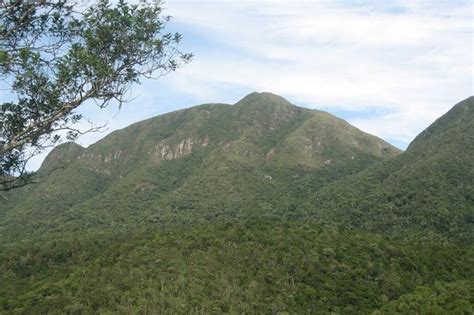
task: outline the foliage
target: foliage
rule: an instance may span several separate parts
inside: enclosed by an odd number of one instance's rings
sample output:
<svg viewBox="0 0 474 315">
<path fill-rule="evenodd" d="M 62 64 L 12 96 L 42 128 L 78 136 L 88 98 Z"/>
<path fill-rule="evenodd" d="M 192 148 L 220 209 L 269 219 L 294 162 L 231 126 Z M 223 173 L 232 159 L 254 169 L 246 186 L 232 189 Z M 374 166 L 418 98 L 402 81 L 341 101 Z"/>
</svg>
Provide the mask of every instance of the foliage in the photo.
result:
<svg viewBox="0 0 474 315">
<path fill-rule="evenodd" d="M 432 287 L 421 286 L 417 287 L 413 292 L 403 295 L 398 299 L 390 302 L 377 311 L 373 314 L 458 314 L 472 314 L 474 311 L 473 307 L 474 303 L 474 291 L 473 293 L 474 284 L 472 280 L 460 281 L 450 283 L 440 282 L 436 282 Z"/>
<path fill-rule="evenodd" d="M 436 287 L 436 281 L 454 282 L 459 293 L 445 293 L 456 298 L 449 303 L 464 305 L 473 299 L 467 280 L 472 273 L 472 249 L 467 250 L 455 246 L 430 243 L 407 243 L 388 241 L 378 236 L 354 231 L 346 231 L 308 223 L 293 223 L 269 220 L 252 220 L 252 222 L 199 224 L 188 226 L 162 228 L 152 227 L 115 233 L 106 232 L 80 237 L 75 233 L 65 234 L 61 240 L 51 239 L 39 243 L 29 242 L 3 246 L 0 251 L 1 297 L 0 311 L 5 314 L 24 313 L 171 313 L 175 314 L 202 313 L 317 313 L 365 314 L 385 306 L 390 307 L 421 286 Z"/>
<path fill-rule="evenodd" d="M 73 139 L 82 132 L 72 126 L 82 118 L 74 111 L 80 106 L 94 101 L 101 108 L 108 106 L 114 100 L 122 104 L 127 91 L 132 84 L 140 82 L 143 77 L 158 77 L 176 69 L 180 63 L 189 61 L 192 56 L 180 52 L 177 47 L 182 35 L 163 32 L 169 17 L 162 16 L 162 8 L 159 2 L 141 2 L 137 4 L 128 4 L 125 0 L 113 5 L 107 0 L 102 0 L 82 12 L 78 12 L 65 1 L 16 1 L 8 1 L 0 7 L 1 26 L 0 31 L 0 75 L 5 87 L 13 93 L 14 100 L 0 104 L 0 182 L 5 190 L 23 184 L 28 177 L 24 167 L 28 159 L 61 140 L 64 130 L 68 139 Z M 93 126 L 90 131 L 97 129 Z"/>
<path fill-rule="evenodd" d="M 332 184 L 315 193 L 307 209 L 308 214 L 318 221 L 361 228 L 405 238 L 410 237 L 451 238 L 468 244 L 474 242 L 474 230 L 472 226 L 474 219 L 474 161 L 472 157 L 474 150 L 474 140 L 472 128 L 474 124 L 474 96 L 459 103 L 450 111 L 421 133 L 403 154 L 395 158 L 373 166 L 351 177 Z"/>
</svg>

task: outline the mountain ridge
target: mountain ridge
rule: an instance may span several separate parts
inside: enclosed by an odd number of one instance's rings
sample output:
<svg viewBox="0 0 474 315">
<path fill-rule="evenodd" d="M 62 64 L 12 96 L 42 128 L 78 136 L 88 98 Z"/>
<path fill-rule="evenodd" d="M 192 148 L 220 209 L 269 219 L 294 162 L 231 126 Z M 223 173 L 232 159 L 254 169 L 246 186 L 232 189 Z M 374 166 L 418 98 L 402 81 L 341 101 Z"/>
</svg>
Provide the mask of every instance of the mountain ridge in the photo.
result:
<svg viewBox="0 0 474 315">
<path fill-rule="evenodd" d="M 6 219 L 0 226 L 16 230 L 8 235 L 21 235 L 20 226 L 30 218 L 36 218 L 35 225 L 49 231 L 57 230 L 50 222 L 57 222 L 64 228 L 81 230 L 85 226 L 96 228 L 127 222 L 133 225 L 143 221 L 165 224 L 223 219 L 259 217 L 312 218 L 317 221 L 403 237 L 407 228 L 417 232 L 408 235 L 432 235 L 468 240 L 473 236 L 469 231 L 469 222 L 472 212 L 469 204 L 474 198 L 474 190 L 469 182 L 474 176 L 470 152 L 474 152 L 471 134 L 473 97 L 459 103 L 419 135 L 403 153 L 377 137 L 366 134 L 343 120 L 324 112 L 297 107 L 280 97 L 269 93 L 252 93 L 234 105 L 218 104 L 205 104 L 151 118 L 116 131 L 87 148 L 67 143 L 50 153 L 39 173 L 46 173 L 46 169 L 61 168 L 34 187 L 26 187 L 24 197 L 12 198 L 12 208 L 2 214 Z"/>
<path fill-rule="evenodd" d="M 331 181 L 361 170 L 370 164 L 397 156 L 400 151 L 381 139 L 363 132 L 343 120 L 324 112 L 297 107 L 280 97 L 269 93 L 252 93 L 233 105 L 205 104 L 154 117 L 113 132 L 104 138 L 84 149 L 71 144 L 52 151 L 44 167 L 53 168 L 54 156 L 62 156 L 68 147 L 77 148 L 78 155 L 75 160 L 69 156 L 70 163 L 59 162 L 61 169 L 46 177 L 37 186 L 26 188 L 26 196 L 11 202 L 13 207 L 4 226 L 16 226 L 28 221 L 26 216 L 22 219 L 20 213 L 27 209 L 28 216 L 36 218 L 35 224 L 45 224 L 44 230 L 54 230 L 51 221 L 68 222 L 76 227 L 128 220 L 138 221 L 143 217 L 158 217 L 160 222 L 173 222 L 187 215 L 193 220 L 247 213 L 273 214 L 272 208 L 279 207 L 282 213 L 298 204 L 298 196 L 308 195 L 314 187 L 320 187 Z M 301 186 L 295 186 L 291 182 L 301 182 Z M 222 196 L 214 191 L 223 191 Z M 39 174 L 45 173 L 41 167 Z M 86 219 L 89 223 L 79 223 Z"/>
<path fill-rule="evenodd" d="M 240 107 L 245 110 L 249 110 L 249 105 L 255 109 L 262 105 L 274 110 L 281 106 L 297 111 L 322 116 L 320 117 L 306 117 L 314 119 L 317 118 L 323 122 L 326 118 L 333 119 L 345 127 L 349 126 L 363 134 L 367 135 L 376 141 L 380 141 L 381 146 L 397 153 L 402 151 L 380 138 L 368 134 L 352 126 L 346 121 L 331 114 L 323 111 L 301 107 L 292 104 L 282 97 L 268 92 L 253 92 L 232 105 L 221 103 L 211 103 L 198 105 L 149 118 L 132 124 L 119 130 L 116 130 L 107 136 L 88 146 L 85 150 L 92 149 L 96 146 L 103 144 L 107 145 L 107 141 L 111 138 L 123 136 L 123 134 L 132 135 L 142 133 L 147 126 L 162 123 L 166 118 L 178 115 L 185 115 L 191 112 L 200 111 L 207 112 L 208 109 L 214 109 L 218 107 L 227 109 L 232 108 L 236 109 L 233 114 L 237 116 L 240 114 Z M 59 147 L 52 150 L 51 153 L 54 154 L 57 149 L 62 149 L 62 144 Z M 296 114 L 293 112 L 285 112 L 284 114 L 291 116 Z M 164 138 L 168 138 L 169 135 L 165 135 Z M 269 99 L 270 103 L 266 103 Z M 275 115 L 281 114 L 277 112 Z M 221 129 L 227 129 L 225 127 Z"/>
</svg>

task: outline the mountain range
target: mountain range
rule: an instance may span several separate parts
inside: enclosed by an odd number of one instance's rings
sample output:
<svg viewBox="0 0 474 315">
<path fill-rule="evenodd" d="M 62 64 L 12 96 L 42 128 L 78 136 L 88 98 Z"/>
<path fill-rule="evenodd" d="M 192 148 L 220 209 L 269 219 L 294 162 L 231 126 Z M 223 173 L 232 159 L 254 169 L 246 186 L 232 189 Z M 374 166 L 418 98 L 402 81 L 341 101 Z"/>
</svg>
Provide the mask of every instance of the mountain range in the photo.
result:
<svg viewBox="0 0 474 315">
<path fill-rule="evenodd" d="M 249 313 L 392 314 L 396 313 L 467 314 L 473 311 L 474 235 L 474 96 L 461 101 L 415 138 L 404 152 L 328 113 L 296 106 L 279 96 L 269 93 L 252 93 L 235 104 L 205 104 L 155 117 L 114 132 L 87 148 L 71 143 L 61 144 L 50 153 L 35 176 L 35 183 L 5 194 L 0 207 L 0 282 L 0 313 L 143 313 Z"/>
</svg>

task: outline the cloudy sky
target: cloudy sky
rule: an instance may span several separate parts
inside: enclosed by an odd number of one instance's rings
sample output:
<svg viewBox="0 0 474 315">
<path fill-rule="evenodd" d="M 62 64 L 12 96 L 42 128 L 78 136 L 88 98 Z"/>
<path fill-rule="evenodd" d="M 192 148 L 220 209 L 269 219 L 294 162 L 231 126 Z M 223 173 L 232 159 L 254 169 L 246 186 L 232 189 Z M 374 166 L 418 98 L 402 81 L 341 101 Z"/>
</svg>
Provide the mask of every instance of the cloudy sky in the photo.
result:
<svg viewBox="0 0 474 315">
<path fill-rule="evenodd" d="M 107 123 L 108 128 L 106 132 L 86 135 L 77 141 L 86 147 L 115 129 L 122 128 L 134 122 L 167 112 L 207 102 L 219 102 L 234 103 L 244 96 L 254 91 L 267 91 L 281 95 L 297 105 L 329 111 L 363 130 L 376 135 L 403 149 L 422 130 L 458 102 L 474 93 L 473 79 L 474 29 L 472 1 L 427 0 L 419 1 L 401 0 L 397 1 L 247 0 L 167 0 L 165 13 L 174 16 L 168 30 L 181 32 L 184 37 L 181 49 L 195 54 L 194 62 L 175 72 L 156 81 L 148 81 L 132 90 L 133 100 L 119 111 L 115 108 L 100 110 L 89 105 L 81 110 L 83 114 L 97 124 Z M 40 166 L 42 156 L 30 163 L 30 170 Z"/>
</svg>

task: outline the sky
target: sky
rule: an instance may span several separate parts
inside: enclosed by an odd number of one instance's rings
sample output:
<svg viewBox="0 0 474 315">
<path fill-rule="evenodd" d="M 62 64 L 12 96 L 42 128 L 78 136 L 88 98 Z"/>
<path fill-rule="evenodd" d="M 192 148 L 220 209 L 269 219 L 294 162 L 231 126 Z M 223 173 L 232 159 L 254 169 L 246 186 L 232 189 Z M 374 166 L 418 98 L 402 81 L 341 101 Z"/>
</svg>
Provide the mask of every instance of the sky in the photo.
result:
<svg viewBox="0 0 474 315">
<path fill-rule="evenodd" d="M 174 16 L 167 30 L 183 34 L 181 50 L 195 54 L 194 60 L 177 71 L 159 79 L 146 81 L 132 89 L 130 96 L 133 100 L 118 111 L 116 105 L 101 111 L 90 103 L 79 111 L 89 120 L 98 125 L 107 123 L 107 129 L 102 132 L 85 135 L 76 142 L 87 147 L 114 130 L 125 127 L 131 123 L 171 111 L 204 103 L 216 102 L 233 104 L 251 92 L 270 92 L 283 96 L 295 105 L 327 111 L 344 119 L 362 130 L 380 137 L 404 150 L 415 136 L 458 102 L 474 94 L 473 72 L 474 36 L 473 1 L 439 0 L 410 1 L 406 0 L 389 1 L 261 0 L 168 0 L 164 5 L 166 15 Z M 29 162 L 29 170 L 36 170 L 47 152 Z"/>
</svg>

